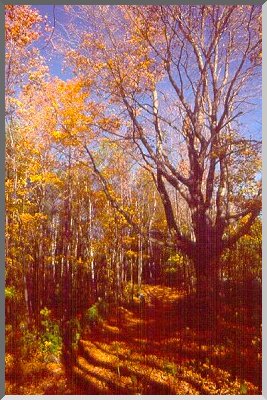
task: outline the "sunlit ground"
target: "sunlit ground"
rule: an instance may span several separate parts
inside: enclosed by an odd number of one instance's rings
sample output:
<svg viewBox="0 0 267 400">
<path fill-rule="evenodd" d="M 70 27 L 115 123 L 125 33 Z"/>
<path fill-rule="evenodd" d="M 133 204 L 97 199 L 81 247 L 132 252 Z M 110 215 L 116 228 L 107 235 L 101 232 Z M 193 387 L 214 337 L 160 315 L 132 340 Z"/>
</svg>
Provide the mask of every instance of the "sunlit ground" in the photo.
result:
<svg viewBox="0 0 267 400">
<path fill-rule="evenodd" d="M 141 307 L 136 298 L 134 306 L 130 310 L 123 307 L 117 308 L 109 319 L 93 333 L 80 342 L 78 359 L 73 371 L 78 390 L 82 393 L 97 393 L 168 394 L 224 394 L 259 393 L 260 369 L 261 357 L 256 345 L 258 332 L 255 326 L 244 325 L 246 310 L 239 310 L 239 324 L 237 316 L 230 321 L 220 316 L 216 330 L 200 330 L 189 322 L 191 318 L 179 309 L 179 299 L 184 298 L 184 293 L 171 288 L 146 285 L 143 289 L 145 300 L 145 307 Z M 227 315 L 230 311 L 225 304 L 224 310 Z M 192 317 L 195 311 L 191 309 Z"/>
<path fill-rule="evenodd" d="M 259 394 L 261 383 L 260 324 L 253 323 L 253 317 L 245 307 L 236 311 L 234 306 L 222 305 L 216 328 L 204 330 L 194 323 L 195 313 L 193 308 L 186 308 L 183 302 L 186 298 L 186 294 L 173 288 L 145 285 L 142 291 L 145 301 L 142 306 L 136 296 L 130 307 L 120 306 L 113 309 L 108 319 L 83 335 L 79 343 L 75 361 L 67 363 L 65 370 L 60 364 L 52 363 L 44 365 L 34 361 L 22 366 L 24 379 L 20 388 L 14 388 L 7 380 L 7 392 L 26 394 L 197 394 Z M 14 361 L 7 359 L 7 366 Z"/>
</svg>

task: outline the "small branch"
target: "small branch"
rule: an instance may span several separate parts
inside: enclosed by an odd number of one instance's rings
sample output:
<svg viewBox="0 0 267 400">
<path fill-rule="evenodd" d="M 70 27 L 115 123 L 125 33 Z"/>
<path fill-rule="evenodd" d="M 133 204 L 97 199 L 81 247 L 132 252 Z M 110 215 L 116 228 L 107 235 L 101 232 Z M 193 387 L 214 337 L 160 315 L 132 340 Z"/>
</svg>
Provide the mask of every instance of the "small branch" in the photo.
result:
<svg viewBox="0 0 267 400">
<path fill-rule="evenodd" d="M 55 28 L 56 19 L 55 14 L 55 5 L 53 5 L 53 26 L 50 36 L 47 41 L 45 45 L 39 49 L 42 50 L 48 46 L 51 41 L 54 34 Z"/>
</svg>

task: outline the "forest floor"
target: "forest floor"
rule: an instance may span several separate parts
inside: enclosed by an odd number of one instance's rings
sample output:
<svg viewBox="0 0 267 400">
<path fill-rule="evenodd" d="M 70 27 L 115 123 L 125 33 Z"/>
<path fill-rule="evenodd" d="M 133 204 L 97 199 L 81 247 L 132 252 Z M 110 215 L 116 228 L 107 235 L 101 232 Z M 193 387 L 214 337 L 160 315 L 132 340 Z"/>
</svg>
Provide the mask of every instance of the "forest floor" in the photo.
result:
<svg viewBox="0 0 267 400">
<path fill-rule="evenodd" d="M 249 319 L 248 310 L 242 309 L 229 309 L 225 304 L 222 313 L 218 319 L 215 329 L 201 330 L 194 322 L 194 309 L 186 308 L 184 301 L 187 297 L 184 292 L 168 287 L 146 285 L 141 289 L 146 303 L 141 305 L 139 299 L 135 297 L 132 307 L 119 307 L 113 310 L 110 317 L 96 330 L 80 341 L 77 360 L 71 371 L 76 393 L 84 394 L 259 394 L 261 377 L 261 356 L 257 349 L 259 330 Z M 234 314 L 233 318 L 229 320 L 230 314 Z"/>
<path fill-rule="evenodd" d="M 136 296 L 131 306 L 115 307 L 104 322 L 83 336 L 79 343 L 75 364 L 48 363 L 39 365 L 40 374 L 36 373 L 33 362 L 23 366 L 24 378 L 13 387 L 11 383 L 7 381 L 7 394 L 162 394 L 261 394 L 260 324 L 254 324 L 249 310 L 224 304 L 215 329 L 204 329 L 195 324 L 195 315 L 194 308 L 184 305 L 188 295 L 174 288 L 160 286 L 144 285 L 142 291 L 145 300 L 142 304 Z"/>
</svg>

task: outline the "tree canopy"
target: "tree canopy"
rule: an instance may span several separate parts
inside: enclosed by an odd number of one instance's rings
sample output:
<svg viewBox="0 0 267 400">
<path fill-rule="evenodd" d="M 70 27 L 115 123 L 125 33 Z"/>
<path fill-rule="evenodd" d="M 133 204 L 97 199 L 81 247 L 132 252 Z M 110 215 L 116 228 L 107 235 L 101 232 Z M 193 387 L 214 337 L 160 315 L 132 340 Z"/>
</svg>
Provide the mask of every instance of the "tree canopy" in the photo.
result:
<svg viewBox="0 0 267 400">
<path fill-rule="evenodd" d="M 111 333 L 120 332 L 123 326 L 133 342 L 139 330 L 151 353 L 156 340 L 140 329 L 151 321 L 152 333 L 159 336 L 158 346 L 179 337 L 181 354 L 188 339 L 185 329 L 198 332 L 198 358 L 201 359 L 201 346 L 207 345 L 199 332 L 207 328 L 228 338 L 222 345 L 231 348 L 227 362 L 235 379 L 251 379 L 247 362 L 244 375 L 238 376 L 238 363 L 234 358 L 233 323 L 241 333 L 248 327 L 247 342 L 239 344 L 242 358 L 247 344 L 251 352 L 252 365 L 258 365 L 260 352 L 260 302 L 257 289 L 261 283 L 261 57 L 262 53 L 261 6 L 233 5 L 55 6 L 50 10 L 50 17 L 45 16 L 41 6 L 5 5 L 6 34 L 5 95 L 6 101 L 6 324 L 7 328 L 7 353 L 20 355 L 22 360 L 41 354 L 42 360 L 50 363 L 52 355 L 59 362 L 59 354 L 66 355 L 66 364 L 75 365 L 78 355 L 97 352 L 79 339 L 99 335 L 105 343 L 105 329 Z M 114 355 L 119 387 L 125 370 L 130 374 L 125 381 L 138 394 L 136 380 L 127 381 L 131 374 L 121 352 L 113 343 L 105 349 Z M 179 394 L 182 390 L 176 381 L 178 359 L 160 362 L 168 380 L 170 390 Z M 156 379 L 140 384 L 144 394 L 155 388 L 166 393 L 166 385 Z M 219 368 L 217 343 L 213 337 L 209 363 Z M 121 346 L 130 351 L 125 337 L 119 335 Z M 183 379 L 186 379 L 187 364 L 182 364 Z M 249 305 L 250 293 L 257 293 Z M 254 387 L 259 388 L 260 373 Z"/>
</svg>

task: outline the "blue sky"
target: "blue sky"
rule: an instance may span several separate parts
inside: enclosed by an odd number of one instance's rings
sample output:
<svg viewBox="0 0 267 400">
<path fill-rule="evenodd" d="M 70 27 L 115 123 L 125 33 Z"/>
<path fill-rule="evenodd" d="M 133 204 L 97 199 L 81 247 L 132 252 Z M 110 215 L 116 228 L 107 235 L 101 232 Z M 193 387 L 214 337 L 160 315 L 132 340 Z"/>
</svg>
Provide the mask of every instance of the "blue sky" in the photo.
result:
<svg viewBox="0 0 267 400">
<path fill-rule="evenodd" d="M 72 73 L 69 69 L 64 71 L 62 70 L 63 64 L 63 57 L 58 54 L 57 52 L 53 51 L 52 46 L 48 44 L 43 50 L 42 47 L 47 43 L 42 40 L 40 44 L 41 51 L 47 62 L 52 76 L 57 76 L 62 79 L 66 80 L 72 77 Z M 55 16 L 55 30 L 53 34 L 53 38 L 59 33 L 63 33 L 61 25 L 65 23 L 67 19 L 67 16 L 64 10 L 64 5 L 34 5 L 33 8 L 35 8 L 39 11 L 42 16 L 47 16 L 49 24 L 53 26 Z M 242 118 L 242 122 L 244 123 L 246 132 L 244 132 L 246 136 L 253 136 L 260 140 L 261 134 L 262 126 L 261 128 L 262 104 L 262 99 L 260 98 L 256 100 L 256 109 L 248 114 L 245 114 Z M 49 37 L 49 33 L 47 39 L 47 41 Z"/>
<path fill-rule="evenodd" d="M 60 25 L 61 24 L 66 21 L 66 15 L 64 11 L 64 5 L 55 5 L 55 7 L 52 5 L 35 5 L 32 7 L 39 11 L 42 16 L 47 16 L 49 24 L 53 27 L 54 21 L 54 13 L 55 15 L 55 30 L 53 34 L 53 38 L 57 33 L 62 32 Z M 49 69 L 50 67 L 50 72 L 53 76 L 57 76 L 64 80 L 71 78 L 73 76 L 69 70 L 64 72 L 62 70 L 63 62 L 63 58 L 59 54 L 52 51 L 52 47 L 48 44 L 41 52 L 46 59 L 48 63 Z M 46 45 L 46 41 L 40 41 L 40 48 Z M 51 35 L 47 34 L 47 41 Z"/>
</svg>

